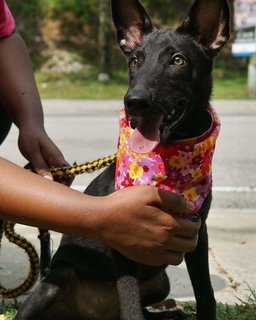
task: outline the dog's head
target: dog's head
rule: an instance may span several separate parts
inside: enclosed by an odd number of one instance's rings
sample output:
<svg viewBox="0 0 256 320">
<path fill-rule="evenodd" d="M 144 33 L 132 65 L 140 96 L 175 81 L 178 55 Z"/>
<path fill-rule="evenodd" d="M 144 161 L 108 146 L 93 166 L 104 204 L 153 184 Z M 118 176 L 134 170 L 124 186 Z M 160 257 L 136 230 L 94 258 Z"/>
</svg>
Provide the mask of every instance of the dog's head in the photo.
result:
<svg viewBox="0 0 256 320">
<path fill-rule="evenodd" d="M 139 126 L 144 135 L 148 135 L 153 140 L 160 130 L 161 143 L 165 143 L 174 138 L 186 138 L 200 134 L 210 126 L 209 116 L 206 110 L 209 103 L 212 87 L 211 75 L 213 58 L 221 49 L 229 38 L 229 8 L 227 0 L 196 0 L 188 12 L 180 26 L 176 29 L 157 30 L 152 24 L 149 16 L 138 0 L 112 0 L 112 14 L 117 33 L 117 40 L 121 49 L 128 59 L 129 73 L 129 88 L 124 99 L 126 110 L 133 119 L 133 127 Z"/>
</svg>

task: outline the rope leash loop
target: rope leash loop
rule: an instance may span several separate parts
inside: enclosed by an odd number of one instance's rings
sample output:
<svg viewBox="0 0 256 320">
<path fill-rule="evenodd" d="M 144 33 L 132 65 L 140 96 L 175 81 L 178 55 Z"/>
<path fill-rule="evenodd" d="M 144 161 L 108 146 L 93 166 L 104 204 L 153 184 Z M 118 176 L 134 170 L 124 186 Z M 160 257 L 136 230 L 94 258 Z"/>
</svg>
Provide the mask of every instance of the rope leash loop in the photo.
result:
<svg viewBox="0 0 256 320">
<path fill-rule="evenodd" d="M 34 247 L 27 239 L 17 234 L 14 229 L 15 223 L 9 221 L 3 222 L 0 218 L 0 247 L 1 245 L 1 239 L 4 232 L 7 239 L 21 248 L 26 252 L 29 258 L 30 266 L 29 274 L 22 284 L 13 289 L 8 289 L 0 285 L 0 297 L 5 298 L 15 298 L 21 295 L 33 287 L 38 278 L 41 270 L 41 276 L 45 276 L 48 270 L 50 258 L 49 241 L 50 236 L 47 230 L 39 229 L 39 238 L 41 242 L 41 262 Z M 79 174 L 90 173 L 108 166 L 115 162 L 117 154 L 114 154 L 89 162 L 78 164 L 75 163 L 71 166 L 51 167 L 50 170 L 53 176 L 57 178 L 69 178 Z M 24 168 L 34 172 L 35 171 L 29 162 Z"/>
<path fill-rule="evenodd" d="M 0 296 L 3 298 L 15 298 L 32 288 L 36 281 L 37 281 L 40 270 L 39 262 L 39 258 L 35 248 L 28 240 L 16 233 L 14 229 L 15 223 L 7 221 L 4 227 L 6 237 L 10 242 L 15 244 L 24 250 L 29 257 L 30 267 L 29 273 L 27 277 L 22 284 L 17 287 L 13 289 L 9 289 L 5 288 L 0 284 Z"/>
</svg>

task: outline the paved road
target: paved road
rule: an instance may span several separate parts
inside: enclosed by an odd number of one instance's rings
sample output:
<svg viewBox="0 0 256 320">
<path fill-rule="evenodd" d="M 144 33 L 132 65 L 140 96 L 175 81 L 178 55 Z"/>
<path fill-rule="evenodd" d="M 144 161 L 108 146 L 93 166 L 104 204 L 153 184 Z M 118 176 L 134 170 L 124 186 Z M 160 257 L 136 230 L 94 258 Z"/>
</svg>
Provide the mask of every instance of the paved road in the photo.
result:
<svg viewBox="0 0 256 320">
<path fill-rule="evenodd" d="M 210 261 L 211 275 L 217 299 L 223 302 L 237 302 L 237 296 L 241 297 L 246 291 L 247 283 L 256 289 L 255 269 L 256 213 L 256 172 L 255 168 L 256 150 L 255 144 L 256 130 L 256 101 L 216 101 L 214 104 L 221 118 L 222 128 L 213 163 L 214 189 L 214 199 L 210 216 L 208 221 L 210 237 Z M 44 102 L 46 127 L 49 134 L 61 149 L 70 163 L 74 161 L 81 162 L 97 159 L 99 157 L 111 154 L 115 151 L 118 129 L 118 111 L 121 105 L 121 101 L 53 101 L 49 100 Z M 9 287 L 15 287 L 26 275 L 26 257 L 13 246 L 4 241 L 1 254 L 0 269 L 0 282 Z M 172 282 L 172 296 L 183 300 L 191 299 L 193 295 L 184 264 L 177 268 L 170 267 L 168 271 Z M 21 165 L 27 163 L 20 155 L 16 146 L 17 136 L 17 129 L 13 127 L 8 139 L 1 148 L 0 154 Z M 18 230 L 38 246 L 35 229 L 19 225 Z M 83 189 L 93 178 L 96 174 L 78 176 L 74 183 L 76 188 Z M 58 233 L 53 233 L 53 250 L 57 247 L 60 237 Z"/>
<path fill-rule="evenodd" d="M 222 126 L 221 133 L 218 141 L 213 163 L 213 170 L 215 197 L 214 206 L 223 207 L 256 208 L 256 173 L 255 167 L 256 151 L 255 143 L 256 131 L 256 101 L 232 102 L 216 101 L 214 104 L 220 115 Z M 118 111 L 122 102 L 116 101 L 50 101 L 45 101 L 45 110 L 46 116 L 45 120 L 47 131 L 63 152 L 70 163 L 77 162 L 82 162 L 95 159 L 115 152 L 118 130 Z M 17 130 L 13 129 L 7 140 L 1 148 L 2 154 L 17 163 L 22 164 L 26 163 L 17 150 L 16 143 Z M 79 186 L 87 185 L 95 175 L 94 174 L 77 177 L 74 183 Z"/>
</svg>

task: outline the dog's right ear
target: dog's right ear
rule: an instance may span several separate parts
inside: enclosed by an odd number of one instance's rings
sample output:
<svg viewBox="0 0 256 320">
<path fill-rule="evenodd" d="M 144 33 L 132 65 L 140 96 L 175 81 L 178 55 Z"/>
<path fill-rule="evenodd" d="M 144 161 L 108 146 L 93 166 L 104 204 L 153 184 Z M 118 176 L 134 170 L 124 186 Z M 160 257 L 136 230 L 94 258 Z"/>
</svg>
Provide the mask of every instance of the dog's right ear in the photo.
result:
<svg viewBox="0 0 256 320">
<path fill-rule="evenodd" d="M 147 13 L 138 0 L 112 0 L 111 3 L 113 21 L 116 28 L 117 40 L 120 47 L 125 54 L 129 53 L 136 48 L 138 44 L 142 41 L 143 37 L 153 31 L 153 27 L 150 19 Z"/>
</svg>

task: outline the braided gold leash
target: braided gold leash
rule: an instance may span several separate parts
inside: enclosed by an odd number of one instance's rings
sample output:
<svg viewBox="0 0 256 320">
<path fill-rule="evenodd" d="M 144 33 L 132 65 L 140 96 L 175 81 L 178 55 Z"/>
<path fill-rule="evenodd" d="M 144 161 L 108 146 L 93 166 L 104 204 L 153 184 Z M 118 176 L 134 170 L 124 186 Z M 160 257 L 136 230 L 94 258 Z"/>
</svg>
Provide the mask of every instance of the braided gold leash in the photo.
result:
<svg viewBox="0 0 256 320">
<path fill-rule="evenodd" d="M 22 284 L 17 287 L 13 289 L 7 289 L 0 285 L 0 296 L 3 298 L 15 298 L 30 289 L 36 281 L 38 277 L 40 269 L 39 266 L 39 259 L 36 251 L 33 245 L 30 243 L 23 237 L 15 233 L 14 229 L 15 223 L 8 221 L 4 225 L 6 239 L 7 238 L 10 242 L 15 244 L 24 250 L 27 254 L 29 258 L 30 266 L 29 274 Z"/>
<path fill-rule="evenodd" d="M 16 233 L 14 229 L 15 223 L 8 221 L 0 225 L 0 246 L 1 244 L 1 238 L 4 230 L 6 236 L 9 241 L 15 244 L 23 249 L 27 254 L 29 258 L 30 266 L 29 274 L 23 283 L 17 287 L 13 289 L 7 289 L 0 285 L 0 297 L 5 298 L 15 298 L 29 290 L 35 283 L 37 281 L 40 271 L 39 257 L 34 247 L 28 240 L 21 236 Z M 57 178 L 66 178 L 73 177 L 76 175 L 86 173 L 91 173 L 97 170 L 99 170 L 114 163 L 116 159 L 116 154 L 112 154 L 112 155 L 101 158 L 94 161 L 77 164 L 76 163 L 72 166 L 68 166 L 54 167 L 50 168 L 52 175 Z M 29 164 L 24 167 L 33 171 L 32 167 Z M 48 232 L 45 229 L 44 232 Z"/>
<path fill-rule="evenodd" d="M 97 170 L 99 170 L 103 168 L 112 164 L 116 159 L 117 154 L 112 154 L 112 155 L 101 158 L 98 159 L 90 162 L 87 162 L 79 164 L 74 163 L 72 166 L 65 166 L 55 167 L 51 167 L 50 170 L 53 176 L 53 177 L 60 178 L 68 178 L 73 177 L 80 174 L 87 173 L 91 173 Z M 24 167 L 27 169 L 31 169 L 29 170 L 33 171 L 33 169 L 30 164 L 29 164 Z"/>
</svg>

